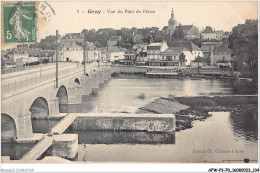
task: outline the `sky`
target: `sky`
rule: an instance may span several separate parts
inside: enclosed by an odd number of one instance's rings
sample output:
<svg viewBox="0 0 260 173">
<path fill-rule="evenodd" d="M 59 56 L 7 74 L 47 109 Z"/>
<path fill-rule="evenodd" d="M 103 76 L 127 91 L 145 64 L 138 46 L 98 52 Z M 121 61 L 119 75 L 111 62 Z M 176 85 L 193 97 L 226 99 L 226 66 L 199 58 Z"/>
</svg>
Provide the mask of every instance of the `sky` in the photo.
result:
<svg viewBox="0 0 260 173">
<path fill-rule="evenodd" d="M 168 24 L 171 12 L 173 8 L 176 21 L 184 25 L 188 25 L 193 24 L 201 29 L 207 26 L 211 26 L 217 30 L 231 31 L 234 26 L 244 23 L 246 19 L 258 19 L 258 6 L 257 2 L 243 2 L 238 2 L 48 2 L 55 14 L 49 18 L 49 21 L 43 26 L 39 27 L 39 39 L 43 38 L 48 35 L 54 35 L 57 28 L 60 34 L 80 32 L 84 29 L 114 28 L 119 29 L 123 27 L 131 28 L 134 27 L 139 28 L 156 26 L 161 29 Z M 94 11 L 101 11 L 101 14 L 92 13 L 88 13 L 89 10 Z M 108 13 L 108 10 L 117 12 L 119 10 L 123 11 L 123 13 Z M 154 13 L 143 13 L 143 10 L 154 11 Z M 134 10 L 135 13 L 125 13 L 125 10 L 129 11 Z M 140 13 L 136 13 L 136 9 L 142 12 Z"/>
<path fill-rule="evenodd" d="M 159 27 L 159 30 L 168 25 L 168 20 L 170 19 L 172 8 L 174 11 L 174 16 L 177 22 L 183 25 L 195 25 L 201 30 L 207 26 L 211 26 L 213 29 L 218 30 L 231 31 L 234 26 L 245 23 L 246 19 L 258 19 L 258 1 L 216 2 L 171 2 L 167 1 L 163 2 L 81 2 L 53 2 L 48 1 L 48 5 L 43 2 L 38 2 L 37 14 L 38 36 L 38 42 L 43 38 L 49 35 L 55 35 L 57 29 L 61 35 L 68 33 L 73 33 L 80 32 L 84 29 L 90 29 L 111 28 L 119 29 L 123 27 L 130 28 L 134 27 L 138 28 L 149 27 Z M 2 46 L 5 49 L 10 47 L 2 44 Z M 115 11 L 115 13 L 110 13 L 107 11 Z M 122 11 L 122 13 L 118 13 L 118 9 Z M 151 13 L 144 13 L 145 10 Z M 136 13 L 138 9 L 141 13 Z M 129 12 L 134 11 L 134 14 Z M 94 13 L 99 11 L 101 13 Z"/>
</svg>

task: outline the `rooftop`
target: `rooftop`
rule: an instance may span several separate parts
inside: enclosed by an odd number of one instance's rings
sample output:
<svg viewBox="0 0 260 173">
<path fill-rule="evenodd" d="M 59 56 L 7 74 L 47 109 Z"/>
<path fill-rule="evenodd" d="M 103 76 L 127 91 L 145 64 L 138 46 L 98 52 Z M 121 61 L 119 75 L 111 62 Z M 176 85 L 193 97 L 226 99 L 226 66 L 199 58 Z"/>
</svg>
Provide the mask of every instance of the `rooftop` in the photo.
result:
<svg viewBox="0 0 260 173">
<path fill-rule="evenodd" d="M 183 51 L 185 49 L 192 52 L 193 51 L 201 51 L 201 49 L 195 45 L 192 41 L 168 41 L 168 43 L 167 43 L 169 47 L 181 47 Z"/>
<path fill-rule="evenodd" d="M 116 46 L 108 46 L 108 51 L 111 52 L 125 52 L 128 50 L 125 48 L 120 48 Z"/>
<path fill-rule="evenodd" d="M 228 42 L 225 42 L 221 44 L 214 50 L 214 53 L 221 53 L 219 52 L 224 53 L 222 52 L 228 53 L 232 53 L 232 50 L 228 48 Z"/>
<path fill-rule="evenodd" d="M 201 33 L 214 33 L 213 29 L 211 28 L 213 27 L 207 26 L 206 26 L 205 30 Z"/>
<path fill-rule="evenodd" d="M 181 47 L 171 47 L 167 48 L 164 52 L 161 53 L 173 54 L 178 55 L 180 54 L 182 50 Z"/>
</svg>

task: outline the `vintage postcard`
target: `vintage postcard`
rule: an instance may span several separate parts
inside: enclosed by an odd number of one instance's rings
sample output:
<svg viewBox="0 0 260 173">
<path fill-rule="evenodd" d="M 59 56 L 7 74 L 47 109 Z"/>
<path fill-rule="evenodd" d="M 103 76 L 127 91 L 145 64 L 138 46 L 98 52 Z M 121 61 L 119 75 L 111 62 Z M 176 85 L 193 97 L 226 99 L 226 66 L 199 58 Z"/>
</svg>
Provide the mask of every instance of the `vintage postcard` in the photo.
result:
<svg viewBox="0 0 260 173">
<path fill-rule="evenodd" d="M 220 2 L 187 2 L 155 1 L 147 2 L 137 1 L 133 2 L 55 1 L 1 1 L 1 150 L 1 163 L 88 163 L 121 162 L 198 163 L 258 163 L 258 1 Z"/>
</svg>

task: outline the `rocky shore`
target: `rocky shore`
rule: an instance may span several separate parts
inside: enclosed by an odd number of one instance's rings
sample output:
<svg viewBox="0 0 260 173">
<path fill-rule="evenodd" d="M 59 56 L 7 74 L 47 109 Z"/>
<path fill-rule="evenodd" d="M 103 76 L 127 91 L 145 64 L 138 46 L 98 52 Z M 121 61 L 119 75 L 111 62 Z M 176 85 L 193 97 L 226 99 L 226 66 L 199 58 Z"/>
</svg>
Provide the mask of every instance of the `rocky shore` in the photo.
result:
<svg viewBox="0 0 260 173">
<path fill-rule="evenodd" d="M 234 114 L 238 114 L 242 112 L 246 113 L 249 116 L 257 116 L 257 110 L 258 100 L 257 96 L 219 96 L 209 97 L 205 96 L 191 97 L 178 97 L 170 96 L 166 98 L 163 97 L 159 98 L 139 109 L 136 113 L 144 114 L 145 113 L 170 114 L 174 114 L 176 118 L 176 131 L 179 131 L 187 129 L 192 128 L 193 121 L 198 120 L 202 121 L 211 116 L 208 112 L 231 112 Z"/>
</svg>

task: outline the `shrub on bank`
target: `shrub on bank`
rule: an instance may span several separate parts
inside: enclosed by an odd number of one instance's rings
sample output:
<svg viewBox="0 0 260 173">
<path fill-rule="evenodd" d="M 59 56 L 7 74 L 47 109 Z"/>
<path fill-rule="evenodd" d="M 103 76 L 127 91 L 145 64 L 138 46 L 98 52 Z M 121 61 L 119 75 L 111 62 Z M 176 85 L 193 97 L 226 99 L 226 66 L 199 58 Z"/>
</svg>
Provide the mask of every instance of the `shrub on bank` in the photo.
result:
<svg viewBox="0 0 260 173">
<path fill-rule="evenodd" d="M 145 100 L 145 95 L 146 94 L 142 93 L 141 94 L 136 97 L 143 100 L 144 98 Z"/>
</svg>

